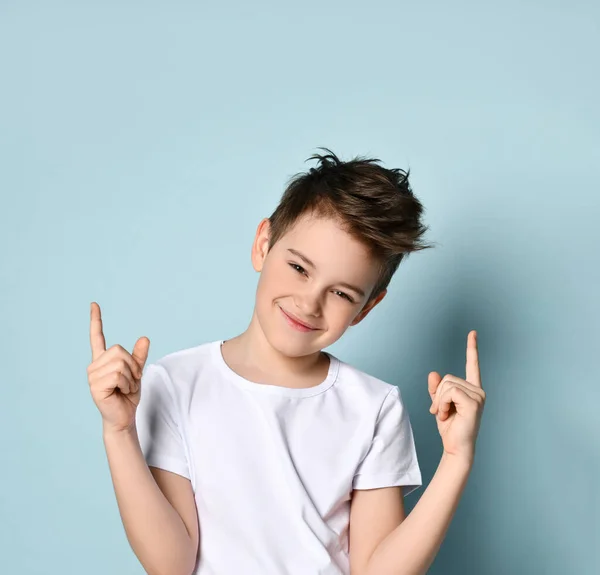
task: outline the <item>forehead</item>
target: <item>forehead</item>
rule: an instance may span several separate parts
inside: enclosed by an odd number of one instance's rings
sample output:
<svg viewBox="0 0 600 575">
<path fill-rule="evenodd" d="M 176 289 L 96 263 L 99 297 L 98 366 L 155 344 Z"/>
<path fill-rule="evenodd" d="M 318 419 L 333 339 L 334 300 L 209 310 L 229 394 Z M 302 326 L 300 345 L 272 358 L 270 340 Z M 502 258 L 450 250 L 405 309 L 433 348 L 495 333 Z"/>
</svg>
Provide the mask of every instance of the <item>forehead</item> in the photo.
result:
<svg viewBox="0 0 600 575">
<path fill-rule="evenodd" d="M 314 216 L 302 216 L 295 224 L 281 239 L 282 249 L 293 248 L 304 253 L 314 262 L 319 270 L 323 265 L 330 269 L 346 269 L 351 268 L 363 274 L 369 274 L 370 270 L 375 264 L 366 246 L 350 235 L 342 228 L 339 222 L 334 219 Z"/>
</svg>

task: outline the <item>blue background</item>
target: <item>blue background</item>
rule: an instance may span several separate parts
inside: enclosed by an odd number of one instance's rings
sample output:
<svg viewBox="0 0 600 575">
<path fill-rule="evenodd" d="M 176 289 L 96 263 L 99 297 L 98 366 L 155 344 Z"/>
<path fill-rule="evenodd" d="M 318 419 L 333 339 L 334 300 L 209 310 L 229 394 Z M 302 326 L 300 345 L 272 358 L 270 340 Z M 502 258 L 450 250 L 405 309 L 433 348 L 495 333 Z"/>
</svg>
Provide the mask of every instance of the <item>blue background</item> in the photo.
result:
<svg viewBox="0 0 600 575">
<path fill-rule="evenodd" d="M 425 485 L 405 500 L 410 511 L 435 472 L 442 446 L 429 406 L 427 372 L 464 376 L 467 331 L 478 330 L 483 385 L 488 394 L 475 465 L 451 527 L 430 574 L 590 574 L 599 572 L 600 390 L 593 369 L 599 353 L 600 80 L 600 6 L 592 2 L 353 2 L 304 0 L 300 2 L 0 2 L 0 291 L 2 385 L 0 428 L 0 570 L 13 574 L 143 574 L 122 528 L 101 437 L 101 419 L 88 390 L 90 301 L 102 307 L 107 346 L 119 343 L 130 350 L 141 335 L 151 338 L 149 362 L 175 350 L 237 335 L 250 323 L 258 274 L 251 267 L 250 248 L 258 222 L 273 211 L 289 177 L 314 165 L 304 160 L 324 145 L 346 160 L 358 154 L 378 157 L 386 167 L 410 168 L 413 189 L 426 208 L 427 238 L 439 246 L 410 256 L 394 276 L 388 295 L 372 314 L 328 349 L 342 359 L 401 388 L 413 425 Z"/>
</svg>

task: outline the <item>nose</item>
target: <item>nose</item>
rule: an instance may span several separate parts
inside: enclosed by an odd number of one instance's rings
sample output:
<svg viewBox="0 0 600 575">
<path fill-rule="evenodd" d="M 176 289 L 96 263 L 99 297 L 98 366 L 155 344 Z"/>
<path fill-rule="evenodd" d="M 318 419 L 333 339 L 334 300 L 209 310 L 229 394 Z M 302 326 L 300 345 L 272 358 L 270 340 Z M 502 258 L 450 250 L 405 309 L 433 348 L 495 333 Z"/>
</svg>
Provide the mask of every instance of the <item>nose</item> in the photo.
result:
<svg viewBox="0 0 600 575">
<path fill-rule="evenodd" d="M 309 290 L 307 290 L 294 296 L 294 303 L 301 314 L 306 317 L 313 317 L 317 318 L 321 316 L 321 298 L 318 292 Z"/>
</svg>

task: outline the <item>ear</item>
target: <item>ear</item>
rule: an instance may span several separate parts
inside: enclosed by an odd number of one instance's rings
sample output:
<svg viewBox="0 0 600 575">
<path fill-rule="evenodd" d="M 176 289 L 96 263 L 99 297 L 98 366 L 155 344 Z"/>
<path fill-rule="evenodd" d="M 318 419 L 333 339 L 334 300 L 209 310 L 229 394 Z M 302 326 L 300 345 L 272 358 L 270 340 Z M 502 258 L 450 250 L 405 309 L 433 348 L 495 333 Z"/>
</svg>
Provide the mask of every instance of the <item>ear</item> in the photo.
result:
<svg viewBox="0 0 600 575">
<path fill-rule="evenodd" d="M 375 306 L 384 298 L 387 293 L 387 289 L 385 289 L 373 300 L 364 308 L 359 313 L 351 323 L 350 326 L 356 325 L 362 321 Z"/>
<path fill-rule="evenodd" d="M 252 246 L 251 255 L 251 259 L 253 267 L 257 272 L 261 272 L 269 247 L 270 225 L 269 218 L 263 218 L 258 226 Z"/>
</svg>

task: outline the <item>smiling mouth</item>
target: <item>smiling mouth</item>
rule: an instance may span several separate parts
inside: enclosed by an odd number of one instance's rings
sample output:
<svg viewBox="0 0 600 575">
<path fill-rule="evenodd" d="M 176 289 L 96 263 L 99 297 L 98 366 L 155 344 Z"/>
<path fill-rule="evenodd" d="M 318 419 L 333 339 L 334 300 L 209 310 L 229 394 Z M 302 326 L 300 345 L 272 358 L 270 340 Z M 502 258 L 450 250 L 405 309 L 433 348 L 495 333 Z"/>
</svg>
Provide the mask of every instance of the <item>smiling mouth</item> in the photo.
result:
<svg viewBox="0 0 600 575">
<path fill-rule="evenodd" d="M 299 320 L 287 312 L 282 308 L 280 307 L 281 311 L 292 321 L 302 326 L 307 329 L 316 330 L 319 328 L 314 327 L 303 322 Z"/>
</svg>

